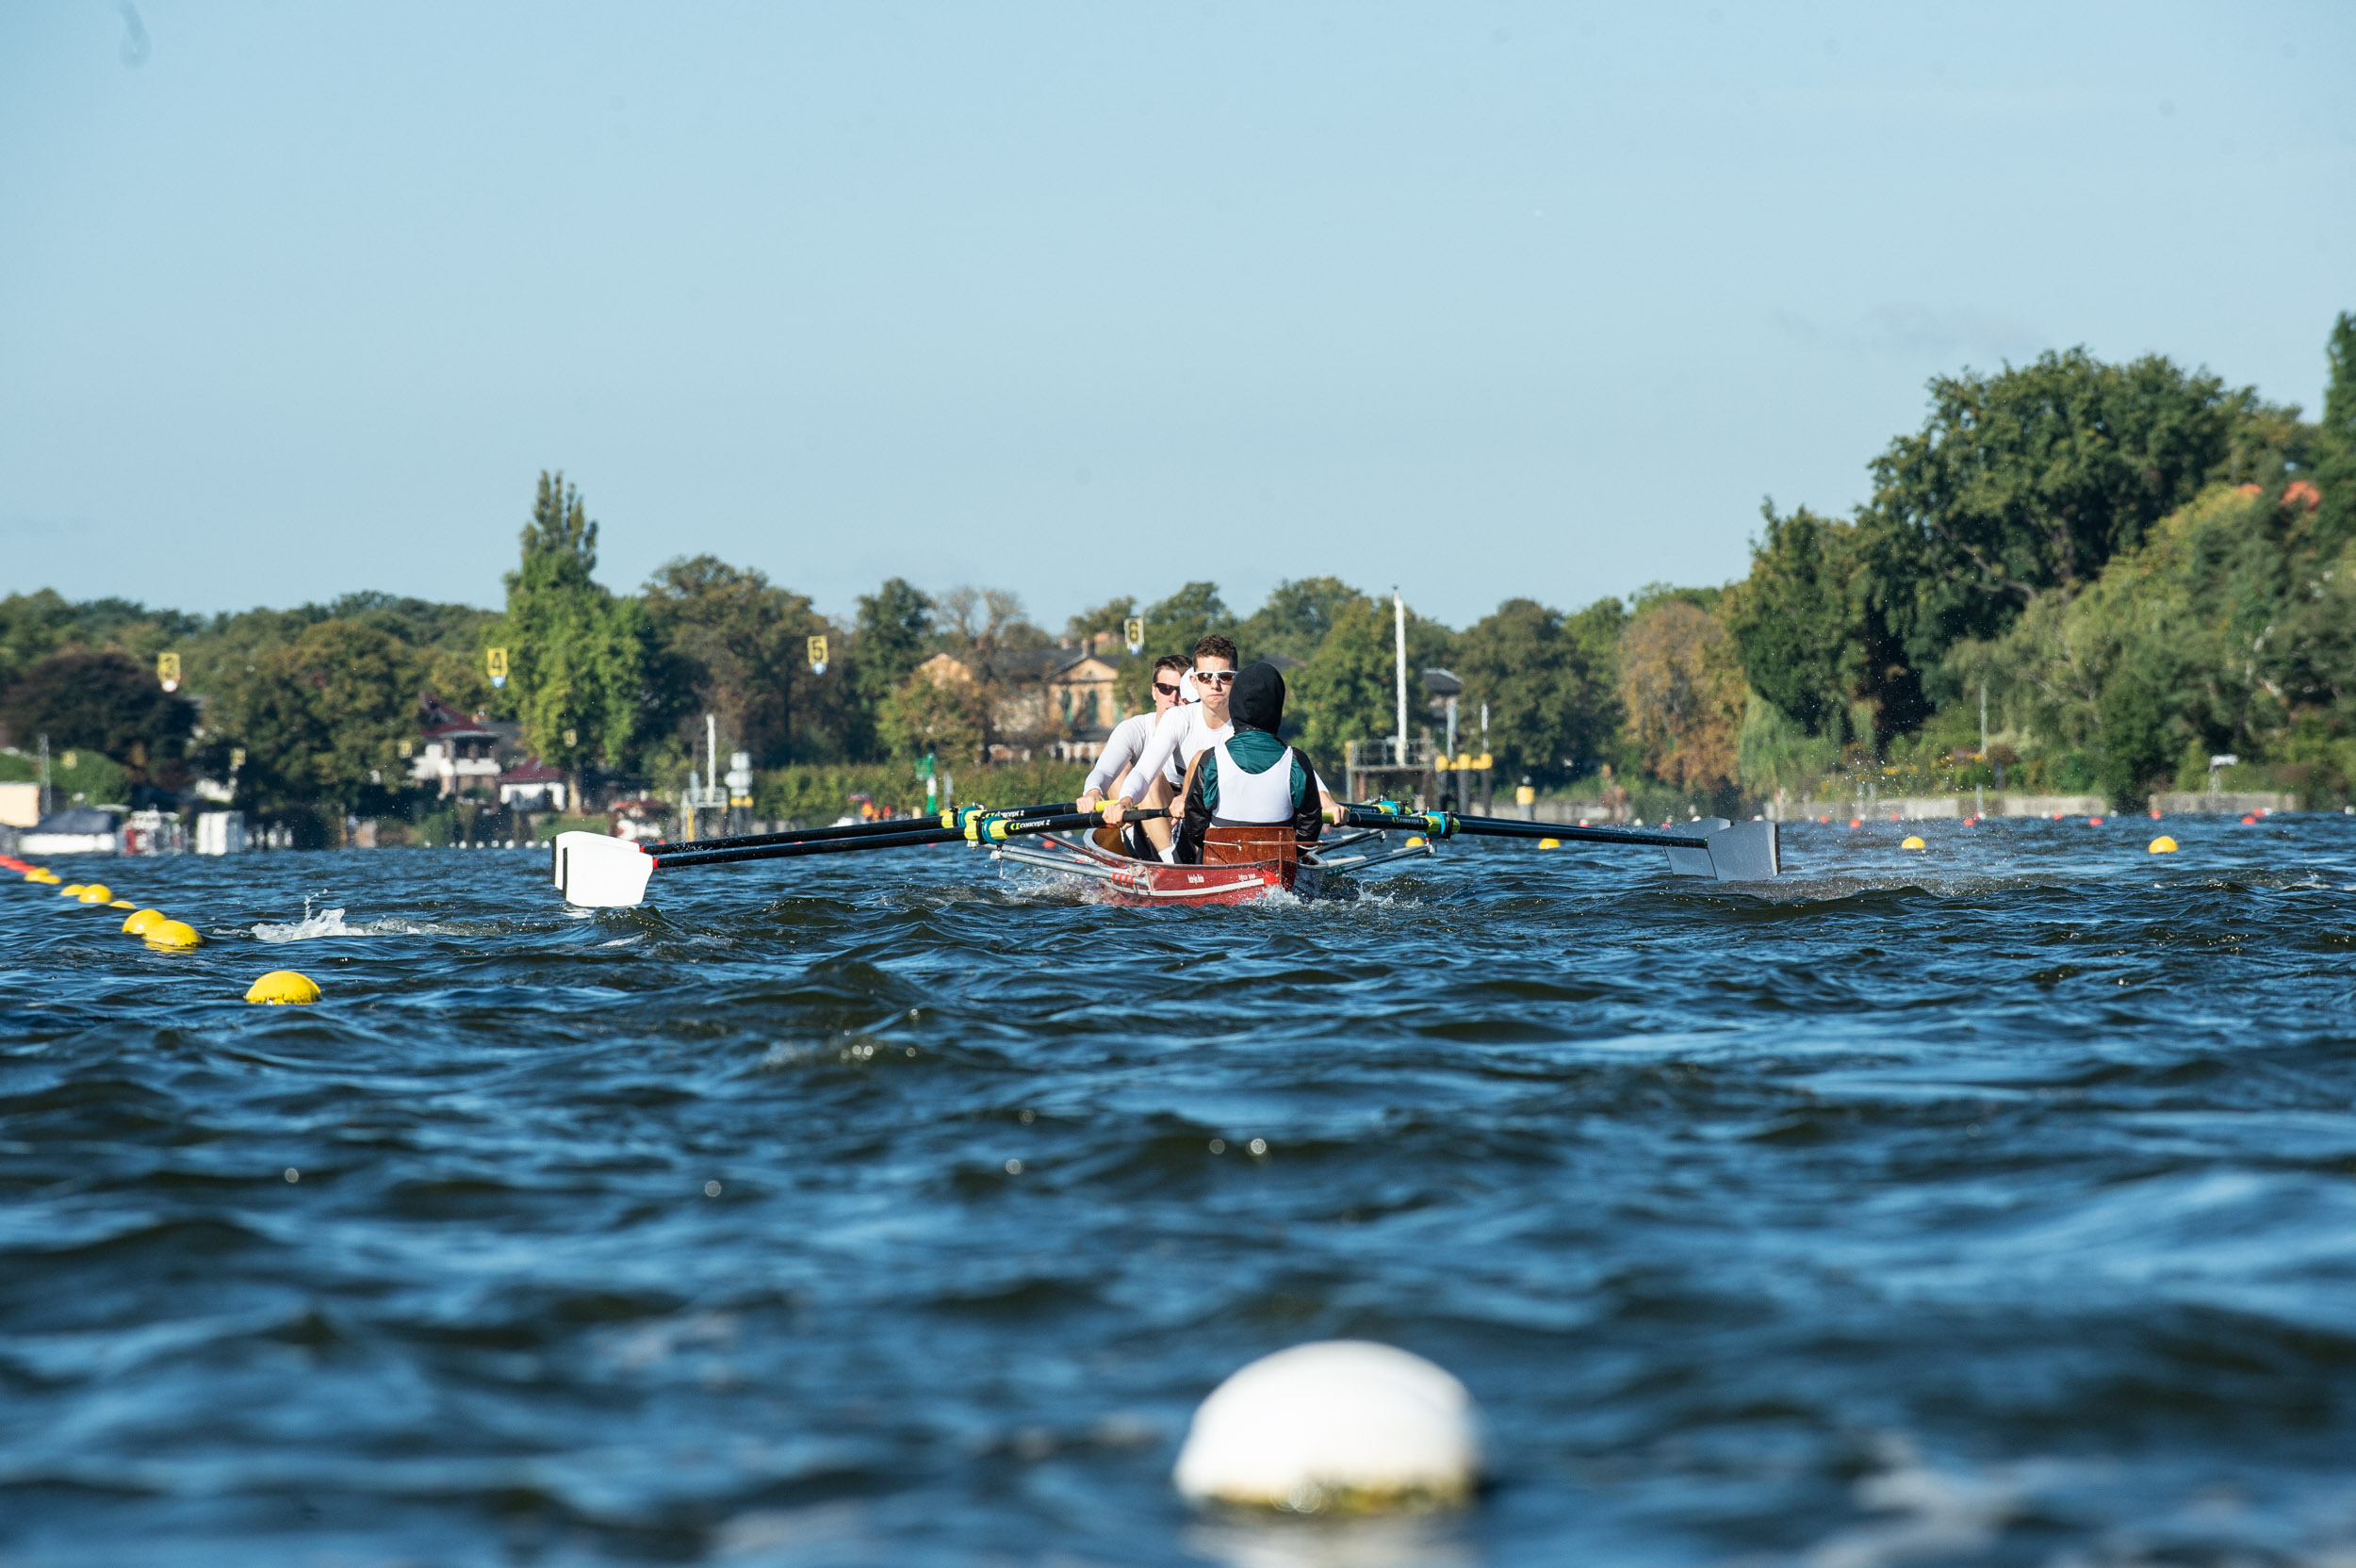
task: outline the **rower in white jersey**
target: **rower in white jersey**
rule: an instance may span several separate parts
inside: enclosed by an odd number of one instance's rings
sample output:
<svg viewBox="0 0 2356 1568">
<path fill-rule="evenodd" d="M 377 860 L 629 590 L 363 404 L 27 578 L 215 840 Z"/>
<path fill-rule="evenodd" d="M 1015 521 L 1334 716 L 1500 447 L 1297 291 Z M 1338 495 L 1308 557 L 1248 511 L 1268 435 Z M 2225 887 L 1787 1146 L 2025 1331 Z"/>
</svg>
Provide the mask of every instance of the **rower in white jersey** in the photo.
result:
<svg viewBox="0 0 2356 1568">
<path fill-rule="evenodd" d="M 1118 825 L 1121 810 L 1137 807 L 1168 808 L 1180 798 L 1186 769 L 1198 756 L 1235 735 L 1227 706 L 1236 669 L 1237 650 L 1233 641 L 1215 632 L 1197 642 L 1191 675 L 1202 700 L 1173 709 L 1157 721 L 1150 743 L 1120 787 L 1119 796 L 1106 809 L 1105 822 Z M 1172 821 L 1155 817 L 1139 824 L 1162 858 L 1169 861 L 1172 852 Z M 1312 775 L 1323 805 L 1330 809 L 1338 804 L 1313 770 Z"/>
<path fill-rule="evenodd" d="M 1232 734 L 1227 713 L 1228 693 L 1235 675 L 1236 648 L 1231 639 L 1216 633 L 1202 638 L 1196 645 L 1190 676 L 1202 700 L 1172 709 L 1159 718 L 1147 746 L 1120 786 L 1116 803 L 1106 808 L 1105 822 L 1118 825 L 1121 811 L 1139 806 L 1165 808 L 1177 798 L 1185 765 L 1204 748 Z M 1168 818 L 1153 818 L 1141 824 L 1153 848 L 1166 861 L 1170 854 L 1171 825 Z"/>
<path fill-rule="evenodd" d="M 1157 659 L 1151 672 L 1153 707 L 1121 721 L 1110 732 L 1075 804 L 1076 810 L 1092 810 L 1102 800 L 1118 797 L 1114 788 L 1147 748 L 1159 718 L 1183 703 L 1196 701 L 1188 657 L 1172 653 Z"/>
<path fill-rule="evenodd" d="M 1172 654 L 1157 659 L 1151 672 L 1153 708 L 1122 720 L 1110 732 L 1076 802 L 1076 809 L 1086 811 L 1117 795 L 1116 787 L 1149 745 L 1158 720 L 1176 708 L 1198 701 L 1187 656 Z M 1097 830 L 1096 841 L 1104 849 L 1140 858 L 1154 858 L 1160 851 L 1144 834 L 1144 825 L 1134 821 Z M 1170 785 L 1174 791 L 1184 780 L 1172 763 L 1164 765 Z"/>
</svg>

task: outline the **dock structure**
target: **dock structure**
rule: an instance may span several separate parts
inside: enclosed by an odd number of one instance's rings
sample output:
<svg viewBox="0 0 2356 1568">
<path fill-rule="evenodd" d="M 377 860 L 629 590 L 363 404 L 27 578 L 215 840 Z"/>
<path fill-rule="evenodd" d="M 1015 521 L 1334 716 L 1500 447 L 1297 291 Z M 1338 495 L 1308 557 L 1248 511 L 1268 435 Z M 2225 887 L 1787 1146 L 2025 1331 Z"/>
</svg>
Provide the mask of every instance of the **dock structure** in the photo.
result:
<svg viewBox="0 0 2356 1568">
<path fill-rule="evenodd" d="M 1491 757 L 1465 752 L 1450 758 L 1445 748 L 1428 736 L 1408 740 L 1402 747 L 1395 737 L 1346 743 L 1346 798 L 1354 801 L 1386 798 L 1406 800 L 1417 810 L 1438 808 L 1447 793 L 1448 808 L 1462 812 L 1487 814 L 1491 806 L 1494 768 Z"/>
</svg>

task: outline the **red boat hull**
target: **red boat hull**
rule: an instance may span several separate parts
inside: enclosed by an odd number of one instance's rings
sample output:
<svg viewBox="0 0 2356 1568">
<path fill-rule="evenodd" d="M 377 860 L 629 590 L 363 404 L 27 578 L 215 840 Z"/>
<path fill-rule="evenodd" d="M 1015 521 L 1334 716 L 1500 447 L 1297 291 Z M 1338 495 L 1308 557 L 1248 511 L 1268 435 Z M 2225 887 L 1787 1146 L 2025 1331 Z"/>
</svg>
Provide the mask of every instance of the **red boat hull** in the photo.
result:
<svg viewBox="0 0 2356 1568">
<path fill-rule="evenodd" d="M 1085 877 L 1102 902 L 1133 906 L 1231 905 L 1254 901 L 1277 892 L 1315 897 L 1322 875 L 1317 865 L 1276 860 L 1209 865 L 1171 865 L 1137 860 L 1107 853 L 1088 843 L 1050 838 L 1045 843 L 1073 858 L 1070 871 Z"/>
</svg>

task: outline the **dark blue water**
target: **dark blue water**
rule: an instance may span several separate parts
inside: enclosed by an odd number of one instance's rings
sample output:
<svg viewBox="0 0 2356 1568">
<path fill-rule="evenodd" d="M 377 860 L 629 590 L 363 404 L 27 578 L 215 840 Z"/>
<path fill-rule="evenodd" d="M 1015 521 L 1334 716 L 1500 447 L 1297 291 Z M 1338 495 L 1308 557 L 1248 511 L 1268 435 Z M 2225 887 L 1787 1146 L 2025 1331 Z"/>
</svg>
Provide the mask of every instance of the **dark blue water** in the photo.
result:
<svg viewBox="0 0 2356 1568">
<path fill-rule="evenodd" d="M 200 953 L 161 956 L 37 885 L 0 884 L 0 1563 L 16 1564 L 1278 1563 L 2347 1563 L 2356 1533 L 2356 820 L 2306 816 L 2252 826 L 2173 819 L 2184 854 L 2145 856 L 2151 824 L 1931 825 L 1929 855 L 1901 853 L 1898 827 L 1792 829 L 1797 874 L 1771 899 L 1663 877 L 1651 852 L 1454 848 L 1353 904 L 1134 912 L 1006 880 L 961 847 L 679 874 L 658 907 L 583 918 L 557 904 L 537 854 L 391 852 L 111 862 L 106 880 L 207 932 Z M 1361 1527 L 1196 1518 L 1167 1482 L 1190 1410 L 1225 1374 L 1269 1349 L 1333 1335 L 1398 1343 L 1454 1370 L 1486 1410 L 1497 1475 L 1483 1504 L 1455 1518 Z M 323 1006 L 246 1007 L 243 988 L 278 966 L 316 977 Z"/>
</svg>

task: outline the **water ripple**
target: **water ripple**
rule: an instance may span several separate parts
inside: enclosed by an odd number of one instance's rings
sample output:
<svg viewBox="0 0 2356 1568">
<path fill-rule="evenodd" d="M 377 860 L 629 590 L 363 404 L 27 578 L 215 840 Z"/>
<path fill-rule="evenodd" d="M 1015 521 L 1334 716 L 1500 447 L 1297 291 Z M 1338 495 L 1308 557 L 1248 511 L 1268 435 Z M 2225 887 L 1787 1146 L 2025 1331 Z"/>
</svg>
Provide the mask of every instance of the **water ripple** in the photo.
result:
<svg viewBox="0 0 2356 1568">
<path fill-rule="evenodd" d="M 0 1563 L 1448 1563 L 1745 1560 L 1843 1568 L 1980 1558 L 2057 1564 L 2344 1562 L 2356 1553 L 2356 823 L 2169 824 L 2184 853 L 2146 858 L 2135 825 L 1929 825 L 1930 853 L 1903 851 L 1897 825 L 1792 829 L 1797 874 L 1769 890 L 1673 883 L 1623 851 L 1453 846 L 1347 901 L 1138 912 L 943 852 L 684 875 L 656 908 L 581 915 L 554 905 L 537 856 L 384 853 L 119 862 L 108 879 L 209 933 L 199 952 L 159 956 L 36 887 L 0 889 Z M 1166 1479 L 1193 1403 L 1246 1359 L 1328 1334 L 1399 1342 L 1457 1371 L 1492 1419 L 1499 1485 L 1464 1517 L 1331 1527 L 1189 1517 Z M 314 1009 L 245 1007 L 244 986 L 276 967 L 300 967 L 327 992 Z"/>
</svg>

